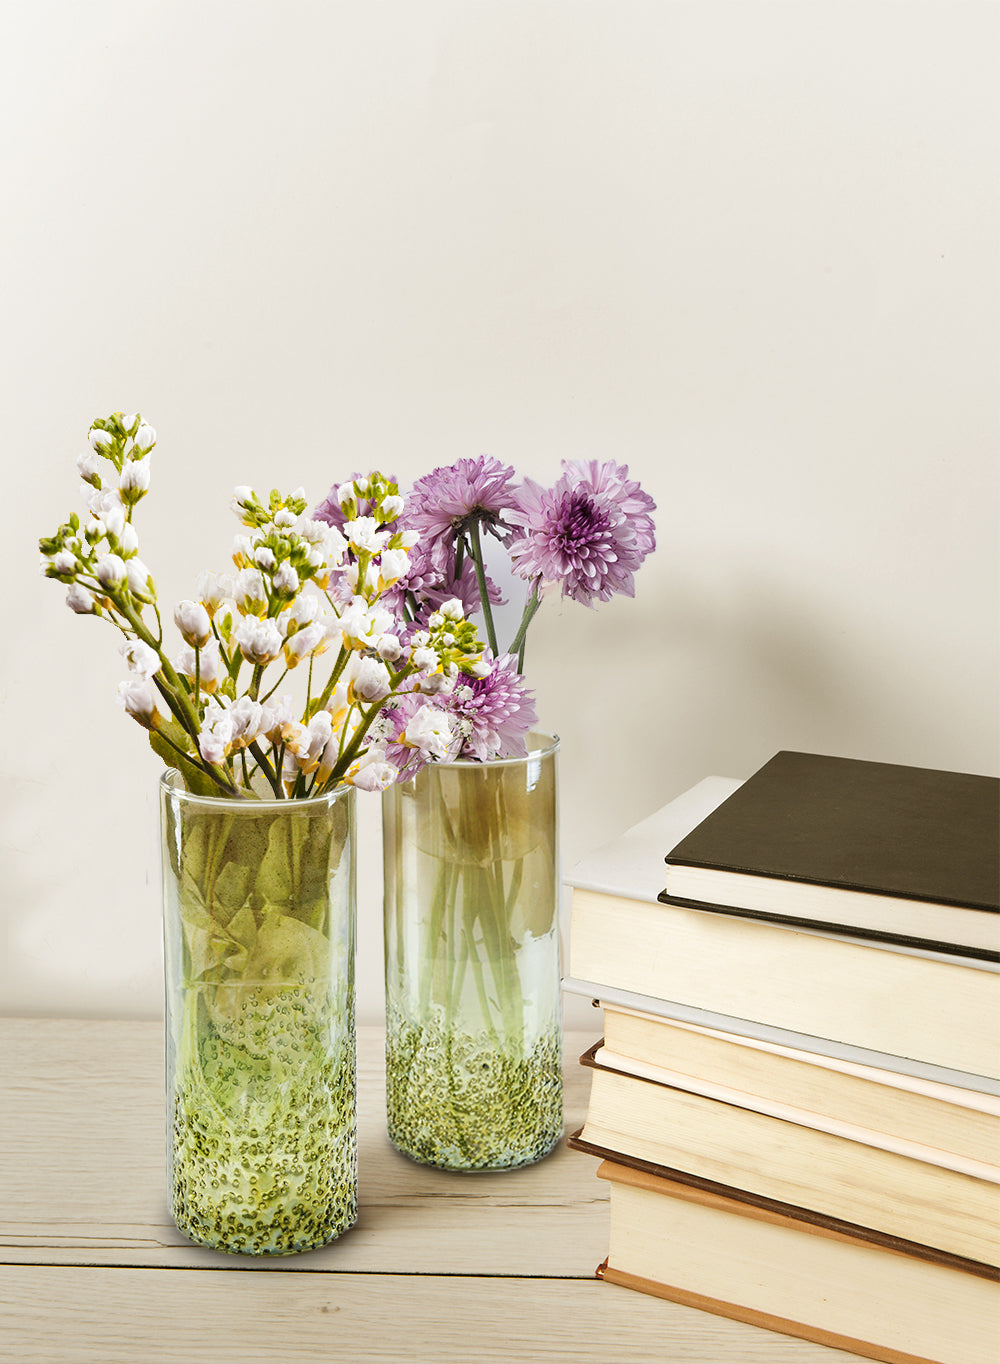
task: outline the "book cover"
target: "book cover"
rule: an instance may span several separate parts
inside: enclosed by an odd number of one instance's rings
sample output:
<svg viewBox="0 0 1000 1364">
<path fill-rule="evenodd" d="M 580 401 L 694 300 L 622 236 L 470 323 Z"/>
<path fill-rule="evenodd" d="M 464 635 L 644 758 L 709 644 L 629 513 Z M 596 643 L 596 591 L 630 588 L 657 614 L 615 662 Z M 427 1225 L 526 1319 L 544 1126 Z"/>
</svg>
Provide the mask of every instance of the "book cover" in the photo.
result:
<svg viewBox="0 0 1000 1364">
<path fill-rule="evenodd" d="M 996 960 L 1000 954 L 1000 780 L 992 777 L 788 751 L 778 753 L 672 846 L 666 855 L 665 898 L 731 913 L 739 911 L 791 923 L 801 922 Z"/>
</svg>

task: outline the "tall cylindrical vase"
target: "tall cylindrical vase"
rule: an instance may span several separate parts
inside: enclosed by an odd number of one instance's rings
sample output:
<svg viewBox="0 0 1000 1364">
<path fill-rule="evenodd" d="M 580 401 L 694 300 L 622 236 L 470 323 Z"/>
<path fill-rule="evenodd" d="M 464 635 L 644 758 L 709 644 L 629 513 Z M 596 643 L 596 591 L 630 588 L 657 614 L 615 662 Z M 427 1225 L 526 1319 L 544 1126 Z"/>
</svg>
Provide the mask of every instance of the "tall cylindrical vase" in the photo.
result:
<svg viewBox="0 0 1000 1364">
<path fill-rule="evenodd" d="M 557 739 L 530 734 L 527 757 L 483 763 L 463 760 L 424 768 L 414 779 L 390 787 L 383 795 L 383 820 L 387 1102 L 389 1136 L 398 1149 L 422 1163 L 454 1170 L 506 1169 L 532 1163 L 550 1152 L 562 1135 L 561 1020 L 558 905 L 557 788 Z"/>
<path fill-rule="evenodd" d="M 166 995 L 168 1165 L 172 1214 L 180 1230 L 193 1241 L 223 1251 L 248 1254 L 286 1254 L 319 1246 L 343 1234 L 356 1219 L 356 1156 L 354 982 L 355 861 L 353 788 L 341 788 L 308 800 L 217 799 L 188 793 L 176 771 L 160 780 Z"/>
</svg>

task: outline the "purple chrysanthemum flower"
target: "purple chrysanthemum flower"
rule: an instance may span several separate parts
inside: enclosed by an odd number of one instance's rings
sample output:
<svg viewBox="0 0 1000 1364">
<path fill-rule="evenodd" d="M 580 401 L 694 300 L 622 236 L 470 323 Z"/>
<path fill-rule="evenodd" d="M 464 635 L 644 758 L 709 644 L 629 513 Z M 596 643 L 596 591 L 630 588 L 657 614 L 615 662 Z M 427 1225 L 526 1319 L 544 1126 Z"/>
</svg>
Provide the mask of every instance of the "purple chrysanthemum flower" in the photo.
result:
<svg viewBox="0 0 1000 1364">
<path fill-rule="evenodd" d="M 493 663 L 487 653 L 486 662 L 492 662 L 491 670 L 484 678 L 460 680 L 452 693 L 444 699 L 460 744 L 454 756 L 485 761 L 496 758 L 523 757 L 527 751 L 525 736 L 537 721 L 533 695 L 518 672 L 516 659 L 508 653 Z"/>
<path fill-rule="evenodd" d="M 474 562 L 466 557 L 458 577 L 453 576 L 453 565 L 444 570 L 434 566 L 430 554 L 419 544 L 410 554 L 410 567 L 406 576 L 391 591 L 401 600 L 408 593 L 411 600 L 416 602 L 416 619 L 423 620 L 446 601 L 457 598 L 462 604 L 465 617 L 469 618 L 482 608 Z M 486 577 L 488 599 L 493 606 L 503 604 L 503 598 L 499 588 L 493 580 Z"/>
<path fill-rule="evenodd" d="M 334 484 L 327 496 L 314 510 L 312 514 L 314 518 L 334 526 L 343 532 L 346 520 L 338 498 L 338 490 L 344 483 Z M 375 507 L 374 500 L 369 498 L 359 498 L 357 516 L 372 516 Z M 368 478 L 367 474 L 354 472 L 346 482 L 359 482 Z M 399 484 L 395 475 L 386 476 L 386 483 Z"/>
<path fill-rule="evenodd" d="M 611 462 L 562 461 L 563 475 L 550 490 L 527 478 L 517 491 L 517 506 L 507 515 L 515 530 L 509 546 L 513 569 L 522 577 L 561 584 L 563 595 L 588 605 L 607 600 L 617 593 L 634 596 L 633 574 L 655 546 L 655 529 L 651 514 L 656 505 L 635 480 L 628 480 L 628 467 Z"/>
<path fill-rule="evenodd" d="M 454 562 L 455 542 L 475 519 L 488 530 L 506 530 L 502 517 L 513 504 L 511 485 L 515 470 L 490 456 L 481 456 L 475 459 L 461 459 L 451 466 L 442 466 L 416 481 L 406 501 L 406 525 L 420 535 L 421 546 L 429 555 L 436 568 L 447 571 Z"/>
</svg>

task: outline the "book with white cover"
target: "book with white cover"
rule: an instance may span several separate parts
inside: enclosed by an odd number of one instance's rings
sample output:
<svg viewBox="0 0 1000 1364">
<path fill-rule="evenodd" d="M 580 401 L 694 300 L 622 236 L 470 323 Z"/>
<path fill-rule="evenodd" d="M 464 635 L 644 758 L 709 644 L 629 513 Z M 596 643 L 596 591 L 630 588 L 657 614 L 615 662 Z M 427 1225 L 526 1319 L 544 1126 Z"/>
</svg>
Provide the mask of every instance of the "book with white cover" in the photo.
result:
<svg viewBox="0 0 1000 1364">
<path fill-rule="evenodd" d="M 859 1060 L 992 1092 L 1000 1073 L 1000 1049 L 996 1026 L 1000 1013 L 1000 975 L 995 964 L 784 925 L 659 903 L 665 853 L 741 784 L 736 780 L 711 776 L 575 867 L 565 878 L 572 891 L 568 989 L 602 999 L 616 991 L 660 1001 L 658 1012 L 731 1031 L 765 1036 L 807 1050 L 853 1049 Z"/>
</svg>

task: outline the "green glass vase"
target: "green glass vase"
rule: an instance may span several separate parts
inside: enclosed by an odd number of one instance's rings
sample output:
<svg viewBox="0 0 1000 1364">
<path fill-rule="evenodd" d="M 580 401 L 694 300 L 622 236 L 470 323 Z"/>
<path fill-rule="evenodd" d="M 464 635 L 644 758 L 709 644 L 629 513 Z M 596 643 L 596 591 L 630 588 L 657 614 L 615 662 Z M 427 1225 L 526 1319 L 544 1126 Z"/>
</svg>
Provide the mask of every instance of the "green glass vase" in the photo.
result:
<svg viewBox="0 0 1000 1364">
<path fill-rule="evenodd" d="M 501 1170 L 533 1163 L 551 1151 L 562 1135 L 560 960 L 559 956 L 556 739 L 531 734 L 527 757 L 489 762 L 462 761 L 425 767 L 416 777 L 383 792 L 384 919 L 387 1028 L 386 1057 L 388 1128 L 392 1143 L 415 1161 L 452 1170 Z"/>
<path fill-rule="evenodd" d="M 354 990 L 355 886 L 354 791 L 345 787 L 308 800 L 221 799 L 190 794 L 174 770 L 160 780 L 164 910 L 168 1167 L 172 1215 L 179 1229 L 194 1242 L 232 1253 L 275 1256 L 314 1248 L 342 1235 L 355 1221 L 357 1206 Z"/>
</svg>

